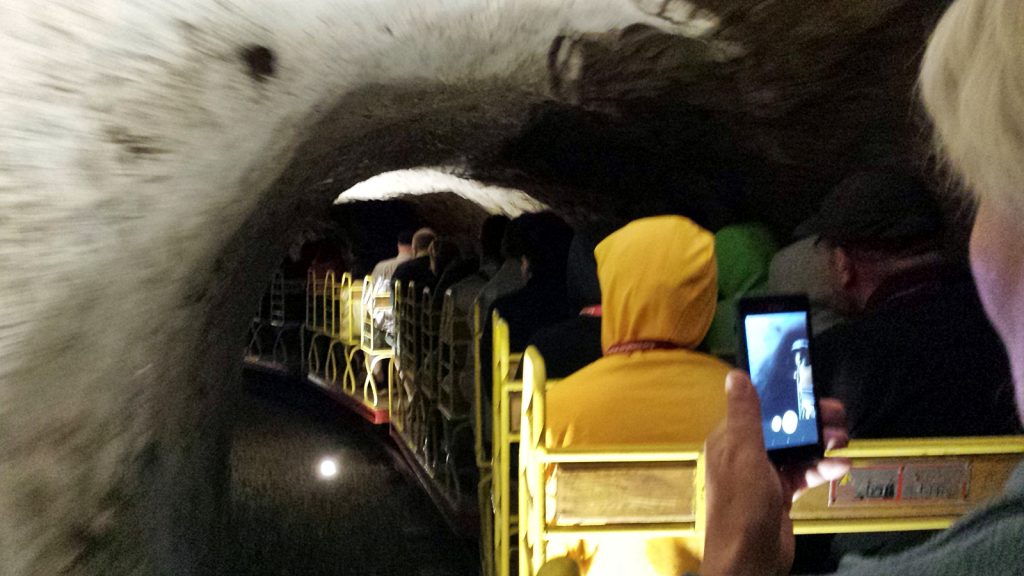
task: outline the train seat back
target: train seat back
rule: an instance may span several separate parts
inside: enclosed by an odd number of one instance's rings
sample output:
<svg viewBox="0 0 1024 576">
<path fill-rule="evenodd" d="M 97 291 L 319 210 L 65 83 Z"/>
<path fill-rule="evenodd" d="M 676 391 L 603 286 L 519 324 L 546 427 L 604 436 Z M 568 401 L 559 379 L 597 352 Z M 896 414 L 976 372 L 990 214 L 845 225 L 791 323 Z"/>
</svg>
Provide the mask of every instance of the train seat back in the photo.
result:
<svg viewBox="0 0 1024 576">
<path fill-rule="evenodd" d="M 703 445 L 549 448 L 545 444 L 545 391 L 558 382 L 547 382 L 542 356 L 531 347 L 524 356 L 521 450 L 519 463 L 520 575 L 536 576 L 548 561 L 564 556 L 576 542 L 629 538 L 691 537 L 702 538 L 704 508 Z M 797 534 L 940 530 L 997 494 L 1013 470 L 1024 461 L 1024 436 L 1003 437 L 854 440 L 848 447 L 828 454 L 850 458 L 854 466 L 847 477 L 808 491 L 793 506 L 791 517 Z M 690 549 L 699 555 L 700 544 Z"/>
</svg>

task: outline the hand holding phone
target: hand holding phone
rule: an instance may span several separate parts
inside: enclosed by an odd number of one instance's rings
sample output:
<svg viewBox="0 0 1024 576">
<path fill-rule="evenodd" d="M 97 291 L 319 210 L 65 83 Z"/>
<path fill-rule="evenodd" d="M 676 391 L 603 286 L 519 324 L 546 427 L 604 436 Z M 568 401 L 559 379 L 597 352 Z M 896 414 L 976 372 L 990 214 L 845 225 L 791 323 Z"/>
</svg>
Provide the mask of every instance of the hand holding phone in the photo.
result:
<svg viewBox="0 0 1024 576">
<path fill-rule="evenodd" d="M 786 295 L 747 298 L 741 299 L 738 305 L 738 331 L 739 335 L 738 358 L 741 367 L 747 370 L 760 398 L 765 445 L 770 459 L 778 464 L 813 460 L 823 457 L 818 401 L 814 391 L 811 348 L 810 306 L 805 295 Z"/>
</svg>

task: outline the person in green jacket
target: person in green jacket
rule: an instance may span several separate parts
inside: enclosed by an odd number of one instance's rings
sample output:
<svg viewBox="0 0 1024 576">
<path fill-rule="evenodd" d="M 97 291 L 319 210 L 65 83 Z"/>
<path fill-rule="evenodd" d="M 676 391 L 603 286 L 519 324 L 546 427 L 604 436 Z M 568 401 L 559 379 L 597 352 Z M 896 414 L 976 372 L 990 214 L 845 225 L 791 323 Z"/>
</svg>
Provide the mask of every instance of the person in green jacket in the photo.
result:
<svg viewBox="0 0 1024 576">
<path fill-rule="evenodd" d="M 724 227 L 715 234 L 715 249 L 717 261 L 718 291 L 716 311 L 710 328 L 701 348 L 711 354 L 730 362 L 735 360 L 737 340 L 736 323 L 736 303 L 744 296 L 764 290 L 769 278 L 769 270 L 773 257 L 779 248 L 769 228 L 757 223 L 746 223 Z"/>
</svg>

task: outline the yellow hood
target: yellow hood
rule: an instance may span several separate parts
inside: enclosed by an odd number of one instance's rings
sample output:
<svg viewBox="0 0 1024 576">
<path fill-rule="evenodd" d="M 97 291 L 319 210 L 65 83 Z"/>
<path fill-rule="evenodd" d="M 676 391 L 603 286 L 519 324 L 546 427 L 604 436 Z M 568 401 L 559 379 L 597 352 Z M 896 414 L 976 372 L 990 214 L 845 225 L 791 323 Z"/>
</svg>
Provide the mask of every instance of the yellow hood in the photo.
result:
<svg viewBox="0 0 1024 576">
<path fill-rule="evenodd" d="M 595 250 L 602 296 L 602 345 L 605 350 L 617 343 L 644 341 L 666 341 L 693 350 L 703 339 L 714 316 L 717 294 L 717 277 L 713 235 L 683 216 L 658 216 L 634 221 L 607 237 Z"/>
</svg>

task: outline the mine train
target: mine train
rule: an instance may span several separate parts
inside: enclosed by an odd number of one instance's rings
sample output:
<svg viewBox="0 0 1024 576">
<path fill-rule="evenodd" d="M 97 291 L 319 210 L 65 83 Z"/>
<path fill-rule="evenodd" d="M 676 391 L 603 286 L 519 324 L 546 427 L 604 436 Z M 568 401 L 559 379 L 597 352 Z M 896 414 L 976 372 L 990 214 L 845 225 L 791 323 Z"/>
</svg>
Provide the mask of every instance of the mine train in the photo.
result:
<svg viewBox="0 0 1024 576">
<path fill-rule="evenodd" d="M 545 444 L 545 392 L 559 382 L 546 378 L 543 358 L 532 347 L 521 354 L 510 353 L 508 327 L 500 317 L 481 318 L 478 309 L 467 319 L 445 293 L 439 309 L 428 291 L 409 285 L 375 293 L 371 279 L 311 270 L 305 280 L 287 280 L 277 272 L 251 326 L 245 361 L 250 367 L 290 372 L 319 387 L 375 425 L 385 426 L 418 477 L 419 482 L 452 526 L 468 538 L 479 538 L 484 576 L 537 576 L 546 564 L 584 541 L 591 543 L 628 538 L 681 537 L 701 542 L 703 519 L 703 445 L 643 445 L 580 449 L 551 448 Z M 1014 467 L 1024 458 L 1024 437 L 857 440 L 831 454 L 851 458 L 854 467 L 846 478 L 811 490 L 793 505 L 791 515 L 796 534 L 939 530 L 998 492 Z M 484 320 L 492 322 L 492 358 L 481 358 L 480 342 Z M 483 394 L 481 373 L 491 370 L 491 394 Z M 394 330 L 382 331 L 380 317 L 392 313 Z"/>
</svg>

